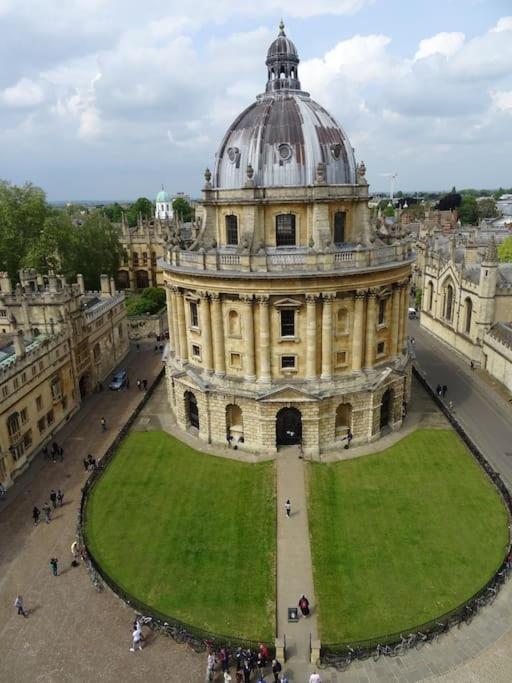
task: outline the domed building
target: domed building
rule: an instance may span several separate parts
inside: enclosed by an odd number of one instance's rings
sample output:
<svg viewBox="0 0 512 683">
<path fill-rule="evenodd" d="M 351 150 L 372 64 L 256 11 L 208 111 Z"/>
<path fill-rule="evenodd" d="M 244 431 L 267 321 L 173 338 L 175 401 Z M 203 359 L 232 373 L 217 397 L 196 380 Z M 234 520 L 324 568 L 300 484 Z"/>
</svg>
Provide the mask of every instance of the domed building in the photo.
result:
<svg viewBox="0 0 512 683">
<path fill-rule="evenodd" d="M 343 444 L 349 429 L 356 444 L 377 440 L 384 431 L 399 428 L 410 391 L 410 361 L 407 353 L 405 333 L 412 254 L 409 242 L 380 243 L 371 231 L 364 163 L 357 164 L 347 135 L 330 114 L 300 89 L 298 52 L 281 24 L 279 34 L 267 51 L 267 89 L 231 124 L 217 152 L 214 173 L 206 169 L 198 235 L 188 249 L 175 238 L 169 247 L 163 266 L 169 315 L 170 347 L 166 369 L 170 404 L 179 425 L 211 444 L 229 444 L 258 453 L 274 453 L 282 445 L 301 444 L 305 453 L 317 457 L 326 450 Z"/>
</svg>

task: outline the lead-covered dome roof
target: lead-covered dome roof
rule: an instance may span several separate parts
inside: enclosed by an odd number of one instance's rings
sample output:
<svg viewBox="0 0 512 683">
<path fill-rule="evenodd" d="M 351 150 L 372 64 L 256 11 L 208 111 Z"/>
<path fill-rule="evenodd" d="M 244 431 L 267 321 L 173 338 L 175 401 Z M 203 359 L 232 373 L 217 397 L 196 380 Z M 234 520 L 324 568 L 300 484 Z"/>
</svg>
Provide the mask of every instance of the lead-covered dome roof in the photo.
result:
<svg viewBox="0 0 512 683">
<path fill-rule="evenodd" d="M 256 186 L 266 187 L 312 185 L 315 181 L 319 162 L 325 165 L 325 179 L 328 184 L 356 184 L 356 166 L 353 150 L 343 129 L 325 109 L 311 99 L 308 93 L 301 91 L 298 75 L 299 58 L 293 42 L 288 39 L 281 24 L 280 33 L 268 50 L 266 63 L 268 71 L 268 79 L 265 93 L 237 117 L 226 133 L 217 154 L 213 185 L 219 189 L 234 189 L 244 187 L 248 178 L 248 166 Z"/>
</svg>

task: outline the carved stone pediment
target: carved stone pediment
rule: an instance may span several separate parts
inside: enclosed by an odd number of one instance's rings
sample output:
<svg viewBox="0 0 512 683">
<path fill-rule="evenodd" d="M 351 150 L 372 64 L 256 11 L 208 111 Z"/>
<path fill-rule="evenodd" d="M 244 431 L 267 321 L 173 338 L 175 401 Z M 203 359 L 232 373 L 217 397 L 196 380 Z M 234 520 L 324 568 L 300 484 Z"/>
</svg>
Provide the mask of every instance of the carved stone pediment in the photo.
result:
<svg viewBox="0 0 512 683">
<path fill-rule="evenodd" d="M 279 308 L 299 308 L 304 304 L 300 301 L 295 299 L 289 298 L 284 298 L 274 302 L 274 307 Z"/>
<path fill-rule="evenodd" d="M 286 384 L 285 386 L 277 388 L 259 397 L 258 400 L 263 402 L 274 403 L 291 402 L 295 403 L 300 402 L 316 402 L 319 400 L 315 395 L 303 390 Z"/>
</svg>

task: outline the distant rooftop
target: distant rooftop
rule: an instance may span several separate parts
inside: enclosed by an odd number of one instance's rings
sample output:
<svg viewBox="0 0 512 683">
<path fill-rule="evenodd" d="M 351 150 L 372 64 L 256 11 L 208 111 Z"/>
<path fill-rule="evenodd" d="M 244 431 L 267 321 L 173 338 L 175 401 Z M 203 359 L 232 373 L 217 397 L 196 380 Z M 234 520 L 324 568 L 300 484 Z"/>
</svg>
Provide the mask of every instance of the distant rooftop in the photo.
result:
<svg viewBox="0 0 512 683">
<path fill-rule="evenodd" d="M 13 341 L 13 334 L 0 334 L 0 368 L 9 366 L 12 361 L 16 358 Z M 30 338 L 24 337 L 24 341 L 26 350 L 28 352 L 40 346 L 44 340 L 48 338 L 48 335 L 41 334 L 34 338 Z"/>
</svg>

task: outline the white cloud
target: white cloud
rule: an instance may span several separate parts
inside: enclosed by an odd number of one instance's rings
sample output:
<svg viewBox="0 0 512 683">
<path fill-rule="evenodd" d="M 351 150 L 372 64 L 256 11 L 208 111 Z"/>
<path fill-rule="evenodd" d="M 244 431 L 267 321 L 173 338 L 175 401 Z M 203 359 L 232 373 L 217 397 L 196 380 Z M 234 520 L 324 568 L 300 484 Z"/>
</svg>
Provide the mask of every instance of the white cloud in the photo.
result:
<svg viewBox="0 0 512 683">
<path fill-rule="evenodd" d="M 512 111 L 512 89 L 507 91 L 495 91 L 491 92 L 491 96 L 493 104 L 498 110 L 502 110 L 507 111 L 507 110 Z"/>
<path fill-rule="evenodd" d="M 508 17 L 503 17 L 499 19 L 496 25 L 491 30 L 491 32 L 495 32 L 512 31 L 512 16 L 506 16 Z"/>
<path fill-rule="evenodd" d="M 27 78 L 21 78 L 14 86 L 8 87 L 0 94 L 0 98 L 8 107 L 22 108 L 33 107 L 40 104 L 44 98 L 44 93 L 42 87 L 36 82 Z"/>
<path fill-rule="evenodd" d="M 465 33 L 457 32 L 448 33 L 446 32 L 441 32 L 430 38 L 426 39 L 420 41 L 418 49 L 414 57 L 414 60 L 424 59 L 432 55 L 439 54 L 449 57 L 456 53 L 462 46 L 465 40 Z"/>
</svg>

